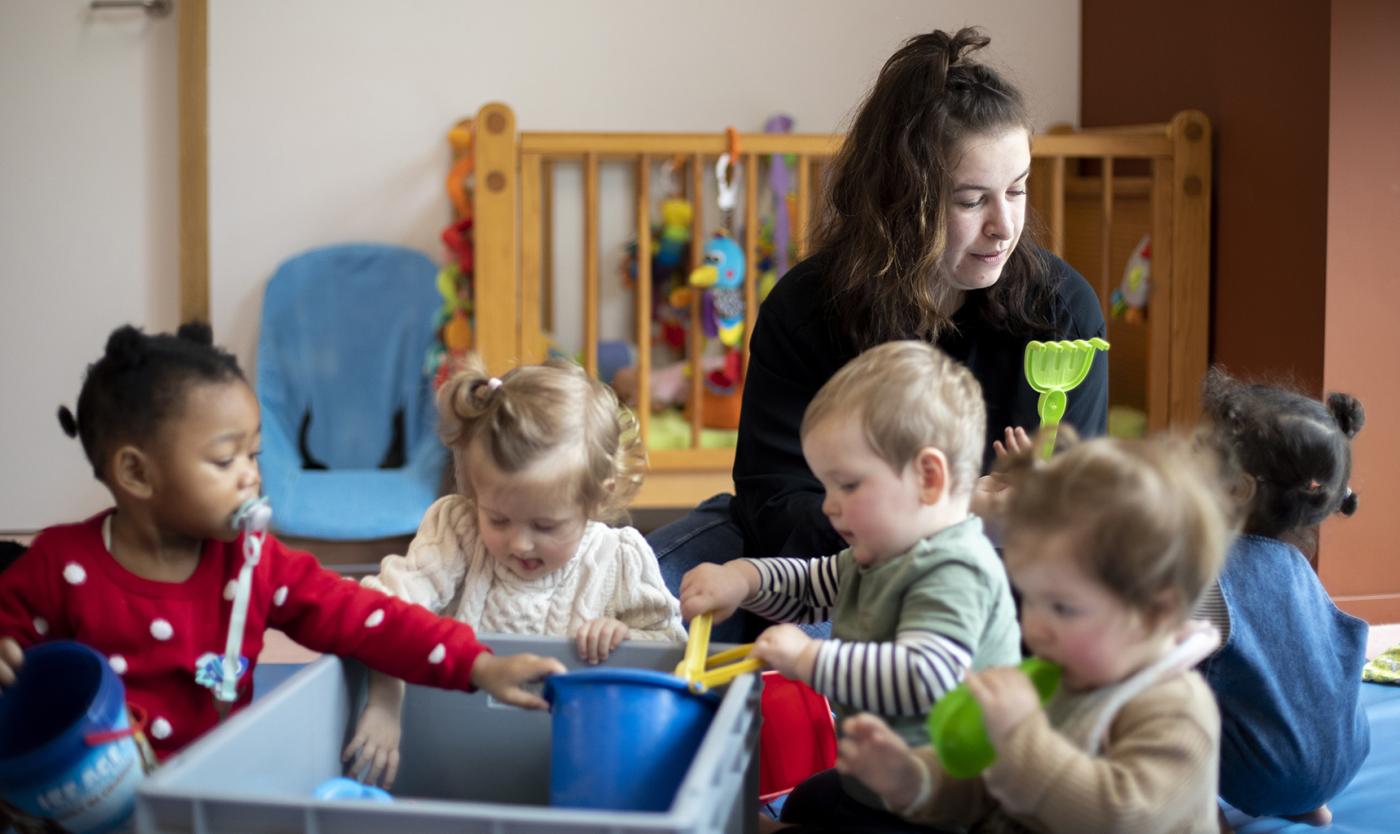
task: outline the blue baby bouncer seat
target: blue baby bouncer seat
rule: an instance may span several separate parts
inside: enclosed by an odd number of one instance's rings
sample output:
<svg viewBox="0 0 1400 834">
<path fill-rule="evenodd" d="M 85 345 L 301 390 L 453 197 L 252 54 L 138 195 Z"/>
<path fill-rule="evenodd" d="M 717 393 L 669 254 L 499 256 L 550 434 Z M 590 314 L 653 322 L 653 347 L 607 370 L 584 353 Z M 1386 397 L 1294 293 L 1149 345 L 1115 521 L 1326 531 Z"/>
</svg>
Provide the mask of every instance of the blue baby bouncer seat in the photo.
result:
<svg viewBox="0 0 1400 834">
<path fill-rule="evenodd" d="M 425 360 L 434 337 L 434 314 L 442 302 L 436 288 L 437 267 L 421 252 L 389 244 L 332 245 L 298 255 L 282 263 L 265 287 L 257 361 L 257 391 L 262 410 L 262 480 L 273 509 L 272 526 L 280 535 L 331 540 L 363 540 L 412 534 L 441 489 L 447 453 L 437 437 L 431 381 L 425 373 Z"/>
</svg>

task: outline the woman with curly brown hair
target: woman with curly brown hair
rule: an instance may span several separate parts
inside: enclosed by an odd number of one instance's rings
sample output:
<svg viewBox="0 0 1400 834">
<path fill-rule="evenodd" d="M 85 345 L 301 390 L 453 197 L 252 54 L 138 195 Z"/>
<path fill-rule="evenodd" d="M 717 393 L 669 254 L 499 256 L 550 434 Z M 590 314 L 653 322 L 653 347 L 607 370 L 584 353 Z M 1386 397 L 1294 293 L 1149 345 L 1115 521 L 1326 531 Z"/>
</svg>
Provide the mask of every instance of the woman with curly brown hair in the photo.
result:
<svg viewBox="0 0 1400 834">
<path fill-rule="evenodd" d="M 1105 335 L 1105 322 L 1092 288 L 1073 268 L 1038 245 L 1026 223 L 1031 125 L 1024 98 L 1001 74 L 973 58 L 990 40 L 973 28 L 952 33 L 937 31 L 912 38 L 887 60 L 832 165 L 825 214 L 815 232 L 812 255 L 784 275 L 761 308 L 752 338 L 734 470 L 736 496 L 715 496 L 685 518 L 650 535 L 670 588 L 694 564 L 737 557 L 812 556 L 840 551 L 844 544 L 821 511 L 823 489 L 803 460 L 798 431 L 804 410 L 822 384 L 861 351 L 888 341 L 913 338 L 931 342 L 970 369 L 984 392 L 987 417 L 983 470 L 987 472 L 1001 443 L 1025 438 L 1018 430 L 1037 426 L 1037 394 L 1023 379 L 1024 347 L 1029 340 L 1082 339 Z M 1107 358 L 1099 354 L 1087 379 L 1073 394 L 1063 419 L 1085 437 L 1104 433 L 1107 413 Z M 985 509 L 981 492 L 972 509 Z"/>
</svg>

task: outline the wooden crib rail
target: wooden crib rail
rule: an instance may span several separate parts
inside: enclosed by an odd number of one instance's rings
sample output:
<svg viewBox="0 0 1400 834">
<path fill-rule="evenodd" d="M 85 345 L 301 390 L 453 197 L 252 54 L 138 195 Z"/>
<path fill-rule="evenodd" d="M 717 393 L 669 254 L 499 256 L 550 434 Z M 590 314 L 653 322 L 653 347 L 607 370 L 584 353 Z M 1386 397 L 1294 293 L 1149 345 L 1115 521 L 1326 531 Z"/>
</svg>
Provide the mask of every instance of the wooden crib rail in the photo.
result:
<svg viewBox="0 0 1400 834">
<path fill-rule="evenodd" d="M 1151 327 L 1147 329 L 1141 358 L 1114 353 L 1115 362 L 1140 363 L 1129 379 L 1142 387 L 1150 429 L 1196 422 L 1199 386 L 1207 362 L 1209 298 L 1210 123 L 1199 111 L 1183 111 L 1168 123 L 1072 132 L 1053 131 L 1033 137 L 1032 207 L 1047 222 L 1046 246 L 1075 265 L 1094 286 L 1106 313 L 1120 255 L 1147 229 L 1152 239 Z M 687 195 L 692 203 L 691 267 L 698 265 L 708 229 L 700 206 L 716 159 L 729 150 L 725 133 L 516 132 L 514 115 L 506 104 L 492 103 L 477 112 L 475 151 L 476 343 L 493 372 L 544 359 L 553 322 L 552 219 L 555 212 L 554 165 L 561 162 L 582 167 L 582 361 L 589 373 L 597 373 L 600 300 L 599 165 L 632 165 L 637 273 L 632 304 L 637 361 L 637 414 L 644 438 L 651 418 L 652 168 L 662 160 L 683 160 Z M 743 134 L 739 159 L 744 187 L 739 197 L 743 248 L 751 265 L 756 262 L 760 158 L 782 153 L 796 158 L 796 209 L 792 232 L 799 257 L 805 253 L 825 163 L 840 149 L 842 135 Z M 713 492 L 731 488 L 732 449 L 700 449 L 701 408 L 691 408 L 691 448 L 651 452 L 648 480 L 637 506 L 690 506 Z M 700 402 L 703 385 L 699 297 L 691 301 L 688 354 L 692 403 Z M 757 269 L 746 274 L 744 362 L 757 311 Z"/>
</svg>

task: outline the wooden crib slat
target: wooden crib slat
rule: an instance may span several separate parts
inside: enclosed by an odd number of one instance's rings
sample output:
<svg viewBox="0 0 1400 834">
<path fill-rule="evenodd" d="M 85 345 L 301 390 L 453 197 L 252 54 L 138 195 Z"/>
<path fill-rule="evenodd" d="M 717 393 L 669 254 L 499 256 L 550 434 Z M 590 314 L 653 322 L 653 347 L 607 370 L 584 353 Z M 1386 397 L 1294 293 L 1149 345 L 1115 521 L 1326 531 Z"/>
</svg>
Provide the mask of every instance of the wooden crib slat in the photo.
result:
<svg viewBox="0 0 1400 834">
<path fill-rule="evenodd" d="M 541 264 L 543 223 L 543 197 L 541 179 L 541 157 L 536 154 L 526 154 L 521 156 L 520 191 L 520 237 L 521 241 L 520 264 L 520 297 L 519 336 L 523 362 L 542 362 L 547 353 L 547 340 L 543 323 Z"/>
<path fill-rule="evenodd" d="M 1112 239 L 1115 183 L 1114 178 L 1114 157 L 1103 157 L 1101 161 L 1102 167 L 1102 188 L 1100 225 L 1101 229 L 1101 276 L 1098 294 L 1102 312 L 1105 322 L 1110 318 L 1110 300 L 1113 284 Z"/>
<path fill-rule="evenodd" d="M 792 233 L 796 244 L 796 257 L 798 261 L 806 257 L 808 249 L 808 230 L 810 218 L 811 196 L 811 182 L 810 159 L 807 154 L 798 154 L 797 170 L 796 221 Z"/>
<path fill-rule="evenodd" d="M 745 226 L 745 244 L 746 266 L 744 286 L 744 297 L 745 301 L 744 316 L 745 321 L 742 347 L 743 367 L 746 374 L 749 355 L 749 342 L 756 321 L 758 302 L 757 296 L 758 262 L 757 252 L 759 233 L 758 185 L 759 167 L 758 154 L 748 153 L 745 160 L 745 191 L 743 221 Z"/>
<path fill-rule="evenodd" d="M 691 290 L 689 347 L 690 377 L 690 399 L 691 449 L 699 449 L 702 424 L 703 404 L 703 362 L 704 340 L 701 318 L 701 292 Z M 691 160 L 690 197 L 692 206 L 691 255 L 691 272 L 701 264 L 704 241 L 703 219 L 704 215 L 704 159 L 698 152 Z"/>
<path fill-rule="evenodd" d="M 645 449 L 648 438 L 651 406 L 650 375 L 651 370 L 652 268 L 652 238 L 650 208 L 650 189 L 651 157 L 645 153 L 638 158 L 636 180 L 636 255 L 637 271 L 635 287 L 635 317 L 637 352 L 636 412 L 639 433 Z"/>
<path fill-rule="evenodd" d="M 589 375 L 596 376 L 598 369 L 598 326 L 599 307 L 598 199 L 598 154 L 588 152 L 584 159 L 584 265 L 583 343 L 584 366 Z"/>
<path fill-rule="evenodd" d="M 1166 430 L 1170 421 L 1170 346 L 1172 321 L 1173 245 L 1173 161 L 1169 158 L 1161 158 L 1152 162 L 1152 204 L 1151 258 L 1152 272 L 1150 278 L 1147 318 L 1149 324 L 1147 397 L 1148 427 L 1151 431 Z"/>
<path fill-rule="evenodd" d="M 1066 232 L 1065 211 L 1066 161 L 1064 156 L 1054 156 L 1051 162 L 1051 188 L 1050 207 L 1051 249 L 1054 254 L 1062 258 L 1065 256 L 1065 236 Z"/>
<path fill-rule="evenodd" d="M 554 162 L 546 157 L 542 159 L 542 197 L 541 252 L 540 256 L 542 285 L 542 326 L 546 333 L 554 332 L 553 220 L 554 214 Z"/>
</svg>

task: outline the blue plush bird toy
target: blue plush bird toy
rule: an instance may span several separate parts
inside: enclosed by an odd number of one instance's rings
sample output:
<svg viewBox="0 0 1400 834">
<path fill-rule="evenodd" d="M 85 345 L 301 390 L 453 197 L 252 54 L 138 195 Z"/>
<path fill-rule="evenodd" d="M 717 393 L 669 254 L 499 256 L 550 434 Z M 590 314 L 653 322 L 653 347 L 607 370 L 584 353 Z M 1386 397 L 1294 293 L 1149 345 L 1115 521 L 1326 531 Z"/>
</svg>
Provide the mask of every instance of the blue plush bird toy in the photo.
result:
<svg viewBox="0 0 1400 834">
<path fill-rule="evenodd" d="M 745 272 L 745 254 L 736 241 L 726 235 L 716 235 L 706 243 L 703 250 L 705 263 L 693 271 L 688 280 L 692 286 L 706 288 L 713 304 L 712 319 L 704 322 L 706 333 L 712 336 L 716 335 L 726 347 L 737 348 L 743 340 L 744 310 L 743 284 Z"/>
</svg>

